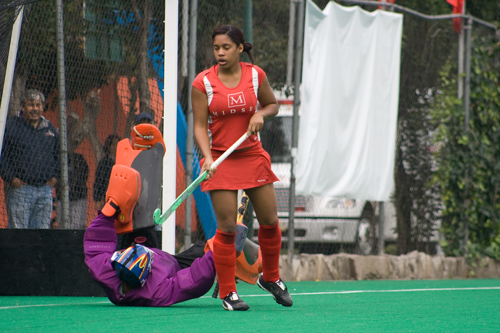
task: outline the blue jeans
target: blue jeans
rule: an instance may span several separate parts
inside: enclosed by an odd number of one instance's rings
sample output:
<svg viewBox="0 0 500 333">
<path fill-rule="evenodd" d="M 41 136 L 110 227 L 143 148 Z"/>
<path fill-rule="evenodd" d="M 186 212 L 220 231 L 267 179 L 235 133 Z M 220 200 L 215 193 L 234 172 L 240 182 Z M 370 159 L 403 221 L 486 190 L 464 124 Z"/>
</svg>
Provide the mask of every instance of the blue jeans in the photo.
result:
<svg viewBox="0 0 500 333">
<path fill-rule="evenodd" d="M 67 224 L 66 229 L 86 229 L 87 217 L 87 198 L 77 200 L 73 201 L 69 201 L 69 220 Z M 56 215 L 58 224 L 57 228 L 62 230 L 62 205 L 61 201 L 57 201 L 56 206 Z"/>
<path fill-rule="evenodd" d="M 49 229 L 53 206 L 53 190 L 51 186 L 45 185 L 37 186 L 25 185 L 18 188 L 9 187 L 6 194 L 6 205 L 8 216 L 8 228 L 13 229 L 17 228 L 42 229 Z"/>
</svg>

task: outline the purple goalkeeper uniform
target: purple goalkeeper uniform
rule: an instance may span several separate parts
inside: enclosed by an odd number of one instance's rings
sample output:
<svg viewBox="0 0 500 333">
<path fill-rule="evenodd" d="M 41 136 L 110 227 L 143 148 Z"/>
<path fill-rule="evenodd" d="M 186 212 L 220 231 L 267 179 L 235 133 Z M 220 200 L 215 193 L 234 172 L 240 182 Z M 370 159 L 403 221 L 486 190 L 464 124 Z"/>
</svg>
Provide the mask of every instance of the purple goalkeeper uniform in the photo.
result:
<svg viewBox="0 0 500 333">
<path fill-rule="evenodd" d="M 182 269 L 176 259 L 170 254 L 155 248 L 150 249 L 154 252 L 151 271 L 143 287 L 134 288 L 124 295 L 121 291 L 121 282 L 111 264 L 110 259 L 116 249 L 117 243 L 117 237 L 114 225 L 114 217 L 108 217 L 99 212 L 97 216 L 86 230 L 84 238 L 84 246 L 85 260 L 92 278 L 102 287 L 110 301 L 116 305 L 146 306 L 157 307 L 167 306 L 177 303 L 202 296 L 211 289 L 216 275 L 213 260 L 212 252 L 208 251 L 203 257 L 195 259 L 190 267 Z"/>
</svg>

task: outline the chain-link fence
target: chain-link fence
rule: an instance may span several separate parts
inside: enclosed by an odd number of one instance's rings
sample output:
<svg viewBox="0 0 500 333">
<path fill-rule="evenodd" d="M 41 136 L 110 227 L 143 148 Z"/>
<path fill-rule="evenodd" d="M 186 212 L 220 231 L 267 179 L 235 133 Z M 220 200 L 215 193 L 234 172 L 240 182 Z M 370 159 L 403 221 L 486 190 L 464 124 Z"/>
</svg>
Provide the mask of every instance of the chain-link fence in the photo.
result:
<svg viewBox="0 0 500 333">
<path fill-rule="evenodd" d="M 68 228 L 84 229 L 102 207 L 109 177 L 114 161 L 117 142 L 121 139 L 130 137 L 131 126 L 135 123 L 137 114 L 144 113 L 141 122 L 149 120 L 158 127 L 162 119 L 163 105 L 159 65 L 162 61 L 164 28 L 164 3 L 160 1 L 136 1 L 132 2 L 87 0 L 64 2 L 64 43 L 67 141 L 68 161 L 69 215 Z M 57 52 L 61 51 L 56 35 L 56 1 L 32 1 L 25 7 L 9 110 L 9 120 L 16 118 L 23 119 L 30 112 L 24 108 L 21 101 L 24 92 L 29 89 L 35 89 L 43 94 L 46 100 L 42 117 L 50 121 L 59 129 L 58 77 Z M 29 185 L 40 185 L 42 180 L 29 177 L 30 171 L 42 167 L 34 156 L 28 156 L 37 150 L 35 143 L 41 135 L 41 128 L 23 131 L 30 138 L 21 146 L 15 142 L 17 132 L 6 131 L 2 164 L 9 182 L 16 178 Z M 54 186 L 49 219 L 44 215 L 40 228 L 63 227 L 61 219 L 62 177 L 57 173 L 58 185 Z M 7 226 L 6 202 L 12 204 L 12 215 L 16 210 L 11 187 L 5 190 L 6 198 L 2 197 L 2 226 Z M 23 208 L 33 210 L 22 217 L 30 219 L 24 224 L 29 226 L 39 210 L 27 204 Z M 10 165 L 18 166 L 18 170 L 8 170 Z M 55 155 L 57 162 L 61 157 Z M 19 114 L 22 108 L 24 116 Z M 7 130 L 11 123 L 7 122 Z"/>
<path fill-rule="evenodd" d="M 114 149 L 117 139 L 128 138 L 137 113 L 146 113 L 160 129 L 163 117 L 162 78 L 165 8 L 164 1 L 103 1 L 88 0 L 64 2 L 64 37 L 68 160 L 69 216 L 67 227 L 82 228 L 96 216 L 96 210 L 102 206 L 109 169 L 113 162 Z M 383 234 L 385 252 L 395 254 L 418 250 L 434 253 L 438 250 L 439 229 L 443 210 L 442 189 L 436 181 L 437 163 L 434 152 L 439 149 L 435 142 L 437 126 L 431 112 L 446 78 L 456 76 L 460 63 L 466 60 L 460 56 L 460 40 L 452 25 L 451 18 L 437 20 L 408 13 L 397 6 L 392 6 L 393 10 L 404 14 L 401 59 L 398 135 L 394 175 L 396 186 L 392 201 L 383 203 L 341 198 L 296 197 L 295 212 L 297 226 L 294 231 L 295 244 L 300 252 L 321 252 L 376 253 L 379 235 Z M 180 113 L 177 121 L 187 125 L 187 130 L 178 140 L 177 194 L 184 189 L 191 170 L 186 156 L 185 139 L 190 135 L 189 110 L 190 73 L 189 68 L 189 45 L 195 45 L 195 73 L 214 65 L 211 36 L 213 29 L 220 24 L 230 24 L 242 28 L 247 41 L 252 43 L 255 63 L 265 70 L 281 105 L 280 115 L 267 123 L 261 134 L 263 145 L 271 155 L 274 170 L 281 180 L 276 186 L 280 220 L 286 248 L 293 103 L 293 81 L 291 77 L 294 55 L 290 50 L 290 33 L 294 33 L 300 0 L 198 1 L 196 14 L 190 13 L 190 1 L 179 1 L 178 99 Z M 20 98 L 27 89 L 36 89 L 43 93 L 46 99 L 43 115 L 59 129 L 57 67 L 56 9 L 54 0 L 35 1 L 25 7 L 9 110 L 9 118 L 17 117 L 22 107 Z M 206 226 L 215 223 L 208 196 L 203 193 L 195 194 L 190 216 L 190 234 L 193 241 L 206 238 Z M 182 205 L 176 212 L 178 246 L 184 243 L 186 208 Z M 480 24 L 473 24 L 472 36 L 491 36 L 484 44 L 495 43 L 495 30 Z M 56 185 L 53 192 L 54 202 L 50 219 L 43 223 L 49 227 L 52 221 L 61 224 L 58 212 L 60 192 Z M 6 197 L 2 193 L 0 226 L 7 227 Z M 191 44 L 189 27 L 196 18 L 196 42 Z M 455 95 L 464 94 L 465 84 L 451 83 Z M 11 156 L 13 160 L 37 163 L 27 156 Z M 373 11 L 378 7 L 360 0 L 364 10 Z M 5 41 L 2 37 L 2 66 L 6 68 Z M 195 147 L 193 165 L 197 164 L 201 157 Z M 248 223 L 255 228 L 250 235 L 255 236 L 258 224 L 254 221 Z M 317 0 L 318 7 L 323 8 L 329 1 Z M 343 5 L 355 5 L 354 1 L 343 1 Z M 379 222 L 383 223 L 383 232 L 378 231 Z M 339 236 L 339 229 L 349 231 Z M 253 221 L 251 213 L 246 220 Z"/>
</svg>

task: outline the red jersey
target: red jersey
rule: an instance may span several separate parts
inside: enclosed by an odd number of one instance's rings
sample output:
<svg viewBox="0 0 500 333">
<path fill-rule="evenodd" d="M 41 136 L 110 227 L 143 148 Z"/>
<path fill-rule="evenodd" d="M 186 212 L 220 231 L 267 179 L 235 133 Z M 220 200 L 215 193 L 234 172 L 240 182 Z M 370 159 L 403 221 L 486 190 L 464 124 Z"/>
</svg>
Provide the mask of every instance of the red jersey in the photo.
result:
<svg viewBox="0 0 500 333">
<path fill-rule="evenodd" d="M 211 143 L 211 149 L 216 150 L 225 151 L 243 135 L 247 130 L 250 119 L 257 110 L 258 96 L 258 89 L 266 74 L 260 67 L 244 62 L 240 62 L 242 72 L 239 84 L 233 88 L 228 88 L 222 83 L 218 77 L 218 71 L 219 65 L 216 65 L 207 70 L 203 71 L 197 75 L 193 82 L 193 86 L 207 95 L 208 102 L 209 122 L 208 130 Z M 252 135 L 239 146 L 239 149 L 260 145 L 257 135 Z"/>
</svg>

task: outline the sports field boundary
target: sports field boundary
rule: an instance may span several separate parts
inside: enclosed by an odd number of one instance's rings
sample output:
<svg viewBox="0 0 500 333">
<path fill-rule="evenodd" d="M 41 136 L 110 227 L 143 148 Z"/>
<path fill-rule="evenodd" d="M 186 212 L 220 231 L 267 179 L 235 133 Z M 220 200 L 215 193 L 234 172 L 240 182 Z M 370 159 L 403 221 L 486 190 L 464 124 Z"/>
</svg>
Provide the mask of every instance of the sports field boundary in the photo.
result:
<svg viewBox="0 0 500 333">
<path fill-rule="evenodd" d="M 295 255 L 293 259 L 293 274 L 290 269 L 289 256 L 280 256 L 280 272 L 284 281 L 321 281 L 344 280 L 392 280 L 459 279 L 473 278 L 492 279 L 500 278 L 500 263 L 490 258 L 484 258 L 468 264 L 463 257 L 446 257 L 442 255 L 431 256 L 421 252 L 414 251 L 406 255 L 395 256 L 393 255 L 365 256 L 349 254 L 335 254 L 331 255 L 311 254 L 303 254 Z"/>
</svg>

